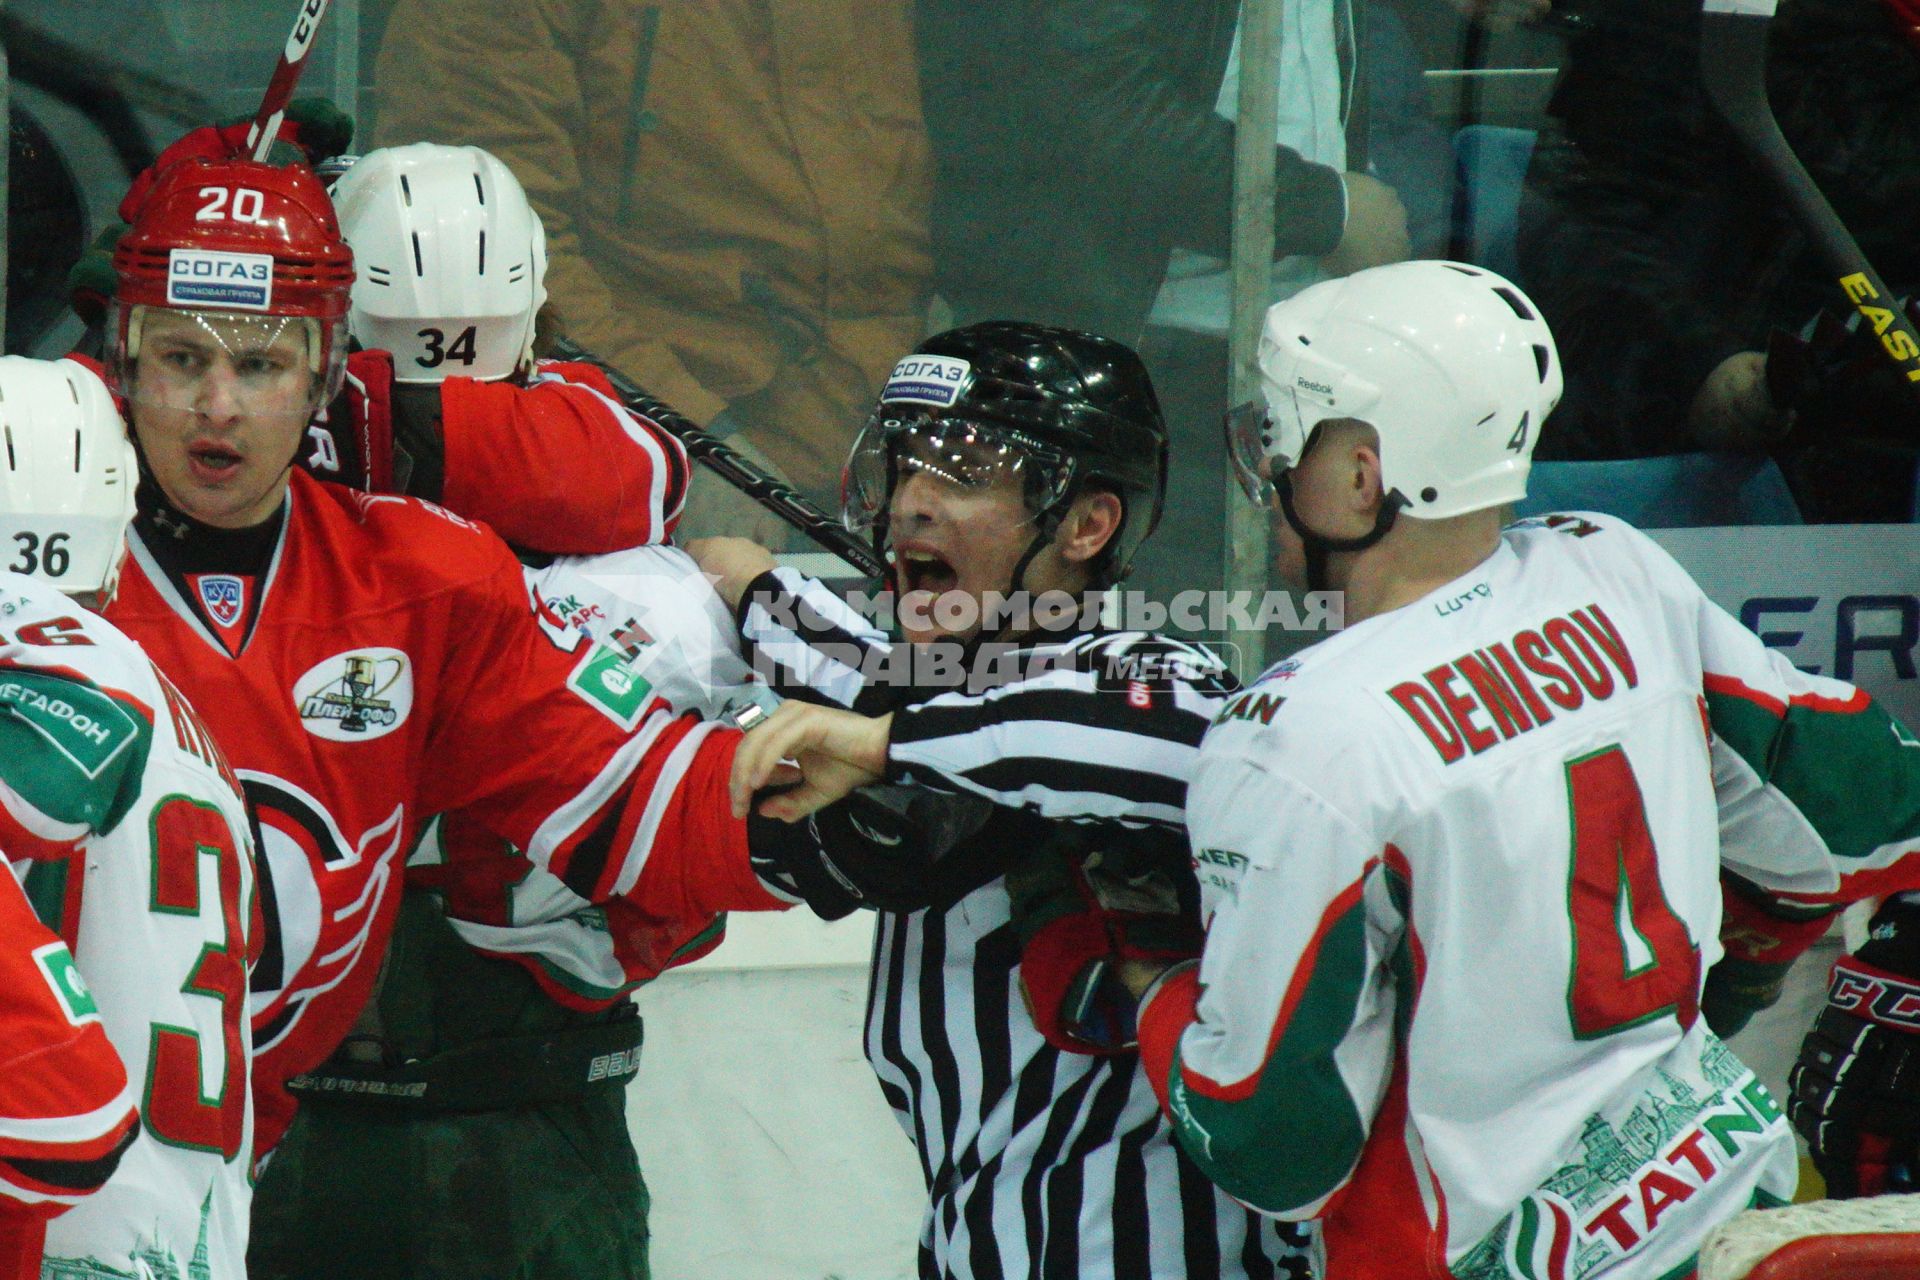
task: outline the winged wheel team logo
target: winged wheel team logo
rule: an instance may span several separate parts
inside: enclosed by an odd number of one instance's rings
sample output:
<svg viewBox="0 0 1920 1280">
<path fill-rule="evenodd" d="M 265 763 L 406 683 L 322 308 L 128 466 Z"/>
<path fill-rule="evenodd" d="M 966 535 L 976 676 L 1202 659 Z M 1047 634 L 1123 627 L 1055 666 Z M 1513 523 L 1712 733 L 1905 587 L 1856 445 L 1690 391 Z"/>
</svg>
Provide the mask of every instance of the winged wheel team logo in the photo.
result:
<svg viewBox="0 0 1920 1280">
<path fill-rule="evenodd" d="M 326 739 L 345 742 L 366 741 L 386 735 L 405 721 L 412 707 L 413 687 L 410 661 L 404 652 L 393 648 L 370 648 L 338 653 L 314 665 L 294 684 L 293 699 L 306 731 Z"/>
</svg>

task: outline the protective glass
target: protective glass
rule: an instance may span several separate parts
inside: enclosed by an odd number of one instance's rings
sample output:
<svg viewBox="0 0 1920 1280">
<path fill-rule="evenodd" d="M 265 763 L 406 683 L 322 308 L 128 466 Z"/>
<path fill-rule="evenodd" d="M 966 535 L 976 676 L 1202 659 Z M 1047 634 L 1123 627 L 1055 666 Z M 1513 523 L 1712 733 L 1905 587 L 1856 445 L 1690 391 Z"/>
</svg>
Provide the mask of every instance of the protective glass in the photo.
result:
<svg viewBox="0 0 1920 1280">
<path fill-rule="evenodd" d="M 345 351 L 340 329 L 313 318 L 135 306 L 118 326 L 112 371 L 119 390 L 132 403 L 175 411 L 305 420 L 319 408 L 337 382 L 337 366 Z"/>
<path fill-rule="evenodd" d="M 1252 502 L 1263 507 L 1269 505 L 1273 489 L 1272 483 L 1262 471 L 1268 460 L 1267 441 L 1272 435 L 1273 427 L 1263 401 L 1248 401 L 1229 410 L 1223 418 L 1223 428 L 1228 453 L 1237 481 Z M 1285 470 L 1294 460 L 1274 456 L 1271 470 Z"/>
<path fill-rule="evenodd" d="M 1019 483 L 1030 512 L 1044 512 L 1062 499 L 1071 488 L 1074 473 L 1071 459 L 1010 428 L 958 419 L 884 417 L 876 413 L 855 440 L 843 478 L 843 521 L 856 532 L 870 533 L 884 517 L 902 475 L 915 472 L 961 491 L 982 492 L 1008 480 Z"/>
</svg>

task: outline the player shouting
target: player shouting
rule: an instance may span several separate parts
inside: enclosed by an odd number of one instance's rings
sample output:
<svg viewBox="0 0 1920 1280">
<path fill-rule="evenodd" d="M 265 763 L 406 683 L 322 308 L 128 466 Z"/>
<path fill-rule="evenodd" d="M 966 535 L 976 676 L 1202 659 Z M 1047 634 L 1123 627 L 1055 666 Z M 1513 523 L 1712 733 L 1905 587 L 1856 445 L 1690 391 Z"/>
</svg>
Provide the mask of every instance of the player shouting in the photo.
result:
<svg viewBox="0 0 1920 1280">
<path fill-rule="evenodd" d="M 877 757 L 843 770 L 811 754 L 808 783 L 826 769 L 839 792 L 884 774 L 901 783 L 875 808 L 858 796 L 819 814 L 833 863 L 803 885 L 816 908 L 880 907 L 865 1046 L 884 1093 L 919 1151 L 928 1191 L 919 1262 L 922 1277 L 1270 1277 L 1297 1273 L 1303 1260 L 1290 1231 L 1254 1217 L 1214 1190 L 1171 1142 L 1101 974 L 1111 959 L 1197 947 L 1184 915 L 1193 884 L 1178 831 L 1193 748 L 1233 683 L 1209 654 L 1151 634 L 1099 632 L 1074 609 L 1050 636 L 1020 606 L 1054 590 L 1079 598 L 1120 580 L 1159 516 L 1165 485 L 1166 429 L 1146 370 L 1128 347 L 1093 335 L 1023 323 L 989 322 L 934 336 L 898 365 L 848 461 L 849 519 L 892 558 L 907 646 L 891 647 L 824 588 L 733 539 L 694 545 L 696 555 L 742 603 L 744 631 L 787 691 L 852 705 L 860 714 L 789 705 L 750 737 L 742 753 L 770 771 L 799 723 L 847 726 L 878 741 Z M 1040 861 L 1040 888 L 1008 868 Z M 1067 909 L 1045 881 L 1072 880 Z M 950 800 L 962 788 L 980 798 L 971 806 Z M 996 600 L 1011 611 L 981 626 Z"/>
</svg>

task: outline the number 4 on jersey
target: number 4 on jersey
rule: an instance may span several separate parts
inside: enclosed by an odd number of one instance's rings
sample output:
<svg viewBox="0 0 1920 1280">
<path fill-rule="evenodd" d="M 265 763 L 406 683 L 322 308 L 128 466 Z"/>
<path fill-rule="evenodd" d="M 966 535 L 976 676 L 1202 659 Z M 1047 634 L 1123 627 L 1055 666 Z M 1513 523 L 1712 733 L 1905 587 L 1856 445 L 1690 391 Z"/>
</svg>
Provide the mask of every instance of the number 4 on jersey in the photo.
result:
<svg viewBox="0 0 1920 1280">
<path fill-rule="evenodd" d="M 1572 823 L 1572 867 L 1568 892 L 1574 947 L 1567 1002 L 1575 1036 L 1583 1040 L 1606 1036 L 1672 1012 L 1687 1029 L 1698 1015 L 1700 955 L 1683 922 L 1668 904 L 1660 884 L 1658 863 L 1641 792 L 1624 751 L 1616 744 L 1566 764 Z"/>
</svg>

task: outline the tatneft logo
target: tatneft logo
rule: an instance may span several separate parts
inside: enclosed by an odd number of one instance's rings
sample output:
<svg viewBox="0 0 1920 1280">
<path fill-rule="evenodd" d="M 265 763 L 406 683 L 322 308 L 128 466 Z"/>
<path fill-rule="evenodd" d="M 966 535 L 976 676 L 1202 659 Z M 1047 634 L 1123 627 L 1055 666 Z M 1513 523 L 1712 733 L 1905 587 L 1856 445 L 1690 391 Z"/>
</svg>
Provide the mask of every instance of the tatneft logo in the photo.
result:
<svg viewBox="0 0 1920 1280">
<path fill-rule="evenodd" d="M 950 407 L 957 401 L 969 378 L 971 366 L 965 359 L 932 355 L 914 355 L 898 362 L 889 377 L 881 398 L 885 401 L 922 403 L 944 408 Z"/>
<path fill-rule="evenodd" d="M 350 742 L 365 741 L 384 736 L 404 722 L 411 709 L 413 694 L 411 665 L 404 651 L 388 648 L 372 648 L 333 655 L 312 667 L 294 684 L 293 697 L 304 727 L 312 734 L 333 741 Z"/>
<path fill-rule="evenodd" d="M 174 248 L 169 254 L 167 304 L 186 306 L 196 305 L 248 310 L 268 310 L 272 302 L 272 255 Z"/>
</svg>

